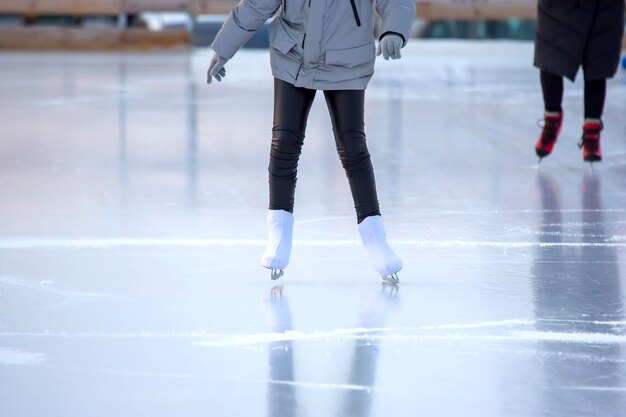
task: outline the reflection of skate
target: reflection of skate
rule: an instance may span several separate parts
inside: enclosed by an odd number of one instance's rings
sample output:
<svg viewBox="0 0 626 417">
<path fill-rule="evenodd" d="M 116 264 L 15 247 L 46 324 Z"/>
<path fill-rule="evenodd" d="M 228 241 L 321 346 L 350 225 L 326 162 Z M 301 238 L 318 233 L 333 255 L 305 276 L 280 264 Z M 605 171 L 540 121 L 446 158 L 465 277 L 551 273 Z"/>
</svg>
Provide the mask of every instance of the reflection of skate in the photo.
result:
<svg viewBox="0 0 626 417">
<path fill-rule="evenodd" d="M 552 177 L 544 173 L 540 173 L 537 177 L 537 185 L 540 196 L 544 217 L 544 225 L 553 224 L 553 225 L 560 224 L 561 220 L 561 208 L 559 187 Z"/>
<path fill-rule="evenodd" d="M 367 305 L 360 318 L 360 326 L 362 327 L 376 329 L 384 326 L 389 313 L 397 309 L 401 301 L 399 295 L 399 286 L 394 284 L 383 282 L 380 290 L 375 293 L 373 297 L 369 299 Z"/>
<path fill-rule="evenodd" d="M 381 276 L 383 280 L 392 283 L 397 284 L 399 281 L 397 274 L 402 268 L 403 264 L 399 257 L 393 252 L 388 243 L 382 217 L 378 216 L 369 216 L 358 225 L 358 231 L 366 250 L 375 269 Z"/>
<path fill-rule="evenodd" d="M 265 302 L 266 309 L 269 317 L 269 320 L 275 332 L 284 332 L 292 329 L 290 308 L 287 297 L 283 293 L 283 286 L 278 285 L 272 288 L 270 292 L 270 298 L 266 299 Z"/>
<path fill-rule="evenodd" d="M 267 389 L 267 417 L 295 417 L 297 411 L 296 390 L 294 384 L 294 372 L 293 341 L 288 338 L 268 343 L 269 369 L 269 375 Z M 270 298 L 264 300 L 270 317 L 272 332 L 281 333 L 292 330 L 291 312 L 287 299 L 284 295 L 282 286 L 276 286 L 271 289 Z"/>
<path fill-rule="evenodd" d="M 592 176 L 583 176 L 582 191 L 583 219 L 584 224 L 591 223 L 597 227 L 596 221 L 602 220 L 599 215 L 602 207 L 600 199 L 601 195 L 600 178 Z"/>
<path fill-rule="evenodd" d="M 396 297 L 398 293 L 399 289 L 399 287 L 396 283 L 392 283 L 384 281 L 382 284 L 382 292 L 390 295 L 394 297 Z"/>
<path fill-rule="evenodd" d="M 382 309 L 383 309 L 382 313 L 386 316 L 390 312 L 396 309 L 400 304 L 401 300 L 399 296 L 399 286 L 394 284 L 383 282 L 381 288 L 381 290 L 376 298 L 377 302 L 383 306 Z"/>
<path fill-rule="evenodd" d="M 359 326 L 370 330 L 362 334 L 355 343 L 349 377 L 348 384 L 364 388 L 356 390 L 346 390 L 343 396 L 341 407 L 336 415 L 340 417 L 352 416 L 365 417 L 369 415 L 373 397 L 371 389 L 375 386 L 377 369 L 377 363 L 381 350 L 381 344 L 384 338 L 381 328 L 385 326 L 389 313 L 398 307 L 400 300 L 398 296 L 399 286 L 383 282 L 381 290 L 375 293 L 360 316 Z"/>
<path fill-rule="evenodd" d="M 279 286 L 274 286 L 271 290 L 271 299 L 282 298 L 283 294 L 283 286 L 281 285 L 277 285 Z"/>
<path fill-rule="evenodd" d="M 279 278 L 284 274 L 284 269 L 288 266 L 290 254 L 292 247 L 293 221 L 294 221 L 292 213 L 282 210 L 269 210 L 267 217 L 268 235 L 268 242 L 261 261 L 262 266 L 271 270 L 271 279 L 275 280 Z"/>
</svg>

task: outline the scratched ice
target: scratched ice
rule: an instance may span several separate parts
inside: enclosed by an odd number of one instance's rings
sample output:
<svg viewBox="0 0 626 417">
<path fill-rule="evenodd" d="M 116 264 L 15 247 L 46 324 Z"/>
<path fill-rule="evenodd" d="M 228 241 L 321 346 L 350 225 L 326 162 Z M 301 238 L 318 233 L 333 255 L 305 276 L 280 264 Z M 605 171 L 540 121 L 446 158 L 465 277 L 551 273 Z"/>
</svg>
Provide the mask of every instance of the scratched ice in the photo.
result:
<svg viewBox="0 0 626 417">
<path fill-rule="evenodd" d="M 532 44 L 503 42 L 414 42 L 407 47 L 400 62 L 379 62 L 367 97 L 366 126 L 388 232 L 405 264 L 399 287 L 382 287 L 359 244 L 348 186 L 335 152 L 328 115 L 321 95 L 312 108 L 299 175 L 294 248 L 291 264 L 276 288 L 259 264 L 265 236 L 266 170 L 271 130 L 272 94 L 267 51 L 243 51 L 229 64 L 225 82 L 207 87 L 203 82 L 210 51 L 160 54 L 1 54 L 0 67 L 0 416 L 268 416 L 408 417 L 425 416 L 533 417 L 540 416 L 624 416 L 626 408 L 626 315 L 624 308 L 626 276 L 626 78 L 623 72 L 610 82 L 603 131 L 604 160 L 591 174 L 576 148 L 582 120 L 582 84 L 566 84 L 564 130 L 555 151 L 539 168 L 532 148 L 542 107 L 537 72 L 532 66 Z"/>
</svg>

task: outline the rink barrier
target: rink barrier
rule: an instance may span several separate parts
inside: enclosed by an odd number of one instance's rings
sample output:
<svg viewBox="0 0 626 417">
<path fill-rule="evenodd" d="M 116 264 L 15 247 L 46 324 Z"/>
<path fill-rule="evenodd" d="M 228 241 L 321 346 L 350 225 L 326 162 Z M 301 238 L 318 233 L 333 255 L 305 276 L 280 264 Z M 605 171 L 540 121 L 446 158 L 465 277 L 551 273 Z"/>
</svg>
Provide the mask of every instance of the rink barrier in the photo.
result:
<svg viewBox="0 0 626 417">
<path fill-rule="evenodd" d="M 191 15 L 226 13 L 238 2 L 234 0 L 0 0 L 0 14 L 18 17 L 26 21 L 39 16 L 112 17 L 111 27 L 93 26 L 79 27 L 39 25 L 0 25 L 0 50 L 134 50 L 176 48 L 187 48 L 191 46 L 192 38 L 190 28 L 180 28 L 157 31 L 135 27 L 128 27 L 126 23 L 129 15 L 145 12 L 174 12 L 185 13 Z"/>
<path fill-rule="evenodd" d="M 153 12 L 185 12 L 193 15 L 206 14 L 227 14 L 239 0 L 0 0 L 0 14 L 29 14 L 33 15 L 44 14 L 71 15 L 75 16 L 86 15 L 114 15 L 126 13 Z M 512 17 L 533 19 L 536 15 L 536 0 L 455 0 L 442 0 L 436 1 L 416 0 L 418 18 L 427 20 L 438 19 L 502 19 Z"/>
<path fill-rule="evenodd" d="M 424 1 L 416 0 L 416 14 L 418 19 L 429 20 L 437 20 L 441 19 L 450 20 L 475 20 L 479 19 L 492 20 L 496 20 L 512 18 L 527 19 L 535 19 L 537 14 L 537 2 L 533 0 L 503 1 L 478 1 L 474 0 L 446 1 Z"/>
<path fill-rule="evenodd" d="M 37 15 L 59 15 L 82 16 L 88 15 L 99 16 L 111 16 L 144 12 L 182 12 L 194 15 L 203 14 L 226 14 L 237 4 L 238 0 L 0 0 L 0 14 Z"/>
<path fill-rule="evenodd" d="M 79 50 L 120 49 L 138 49 L 183 46 L 188 48 L 191 44 L 190 28 L 169 29 L 157 32 L 142 28 L 129 28 L 125 26 L 127 16 L 144 12 L 175 12 L 186 13 L 192 16 L 211 14 L 227 14 L 239 0 L 0 0 L 0 15 L 8 15 L 21 16 L 28 19 L 38 16 L 72 16 L 76 17 L 97 16 L 118 17 L 118 27 L 77 27 L 0 26 L 0 49 L 75 49 Z M 537 0 L 416 0 L 416 14 L 418 19 L 427 20 L 474 20 L 478 19 L 493 20 L 512 18 L 529 19 L 536 19 Z M 626 51 L 626 37 L 623 46 Z"/>
<path fill-rule="evenodd" d="M 191 35 L 187 30 L 163 31 L 155 31 L 139 28 L 99 28 L 45 27 L 34 27 L 30 28 L 0 28 L 0 50 L 70 50 L 93 51 L 116 50 L 138 50 L 186 47 L 191 43 Z"/>
</svg>

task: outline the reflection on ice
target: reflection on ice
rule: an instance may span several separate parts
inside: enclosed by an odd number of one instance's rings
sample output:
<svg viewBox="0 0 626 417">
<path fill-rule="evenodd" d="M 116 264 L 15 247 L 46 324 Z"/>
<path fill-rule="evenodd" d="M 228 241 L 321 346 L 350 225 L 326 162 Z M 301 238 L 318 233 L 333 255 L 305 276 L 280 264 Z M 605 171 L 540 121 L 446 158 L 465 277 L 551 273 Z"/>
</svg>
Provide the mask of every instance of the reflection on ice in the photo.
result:
<svg viewBox="0 0 626 417">
<path fill-rule="evenodd" d="M 543 395 L 543 414 L 586 415 L 614 415 L 623 409 L 623 400 L 614 392 L 624 392 L 621 367 L 626 325 L 619 272 L 615 250 L 609 246 L 587 246 L 577 249 L 555 246 L 540 249 L 536 255 L 533 270 L 535 314 L 545 319 L 537 324 L 537 330 L 561 333 L 565 338 L 544 341 L 541 349 L 546 355 L 543 360 L 543 389 L 550 392 Z M 581 223 L 582 241 L 586 243 L 605 243 L 606 239 L 602 209 L 601 176 L 584 176 L 581 188 L 582 204 Z M 558 182 L 548 175 L 540 174 L 537 181 L 543 208 L 553 210 L 546 211 L 542 219 L 541 242 L 561 243 L 563 233 L 560 190 Z M 585 335 L 584 340 L 575 340 L 579 335 Z"/>
<path fill-rule="evenodd" d="M 298 410 L 297 395 L 297 388 L 334 388 L 343 391 L 341 403 L 336 413 L 339 416 L 368 416 L 374 390 L 378 355 L 380 350 L 381 337 L 373 337 L 379 335 L 387 315 L 399 301 L 398 296 L 398 287 L 391 284 L 383 283 L 382 288 L 369 303 L 368 307 L 361 315 L 359 326 L 359 336 L 355 342 L 348 379 L 345 384 L 332 384 L 305 382 L 299 382 L 294 373 L 294 355 L 298 353 L 291 338 L 268 343 L 270 376 L 268 380 L 268 417 L 283 417 L 296 415 Z M 272 289 L 272 297 L 267 302 L 274 332 L 285 332 L 292 329 L 291 313 L 286 296 L 281 285 Z"/>
<path fill-rule="evenodd" d="M 0 282 L 0 415 L 14 417 L 49 416 L 297 416 L 412 417 L 416 415 L 498 417 L 622 417 L 626 408 L 626 314 L 624 310 L 626 237 L 625 82 L 619 78 L 609 83 L 603 134 L 604 160 L 590 177 L 576 144 L 580 136 L 582 79 L 565 91 L 566 120 L 556 151 L 538 167 L 533 147 L 542 105 L 537 71 L 532 66 L 532 44 L 520 42 L 412 42 L 399 62 L 379 62 L 366 99 L 366 125 L 388 234 L 404 263 L 401 287 L 380 287 L 380 279 L 367 262 L 354 228 L 353 208 L 323 101 L 313 104 L 299 175 L 293 252 L 288 273 L 276 289 L 259 263 L 266 237 L 267 159 L 271 136 L 272 83 L 266 51 L 243 51 L 230 64 L 228 82 L 205 87 L 207 51 L 160 54 L 2 54 L 0 62 Z"/>
</svg>

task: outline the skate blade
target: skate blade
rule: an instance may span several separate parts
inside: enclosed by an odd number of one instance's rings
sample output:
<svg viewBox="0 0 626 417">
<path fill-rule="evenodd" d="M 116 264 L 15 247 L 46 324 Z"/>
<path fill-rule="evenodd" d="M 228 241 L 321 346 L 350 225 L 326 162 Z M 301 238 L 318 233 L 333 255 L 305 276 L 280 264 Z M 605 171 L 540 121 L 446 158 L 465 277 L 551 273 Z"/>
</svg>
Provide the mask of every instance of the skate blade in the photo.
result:
<svg viewBox="0 0 626 417">
<path fill-rule="evenodd" d="M 284 270 L 280 269 L 273 269 L 272 268 L 270 278 L 271 276 L 271 280 L 276 280 L 280 278 L 284 275 Z"/>
<path fill-rule="evenodd" d="M 393 274 L 382 276 L 382 280 L 387 283 L 394 285 L 400 284 L 399 283 L 399 279 L 397 273 L 393 273 Z"/>
</svg>

